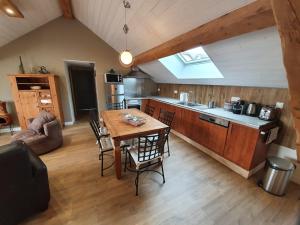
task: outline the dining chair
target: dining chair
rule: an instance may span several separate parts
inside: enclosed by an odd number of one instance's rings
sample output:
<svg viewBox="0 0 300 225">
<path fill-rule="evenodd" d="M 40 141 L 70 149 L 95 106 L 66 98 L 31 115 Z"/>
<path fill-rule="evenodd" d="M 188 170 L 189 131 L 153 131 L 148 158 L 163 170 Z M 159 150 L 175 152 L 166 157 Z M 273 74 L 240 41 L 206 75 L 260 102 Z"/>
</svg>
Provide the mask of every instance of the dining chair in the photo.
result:
<svg viewBox="0 0 300 225">
<path fill-rule="evenodd" d="M 143 172 L 150 171 L 155 172 L 161 175 L 163 179 L 163 183 L 165 183 L 165 179 L 163 165 L 163 154 L 164 150 L 163 150 L 167 135 L 165 135 L 166 130 L 161 134 L 156 134 L 138 137 L 138 142 L 136 145 L 132 146 L 126 148 L 125 158 L 125 162 L 124 173 L 127 170 L 136 172 L 135 187 L 136 185 L 136 196 L 138 195 L 139 181 L 139 177 Z M 127 157 L 134 162 L 135 166 L 134 168 L 127 168 Z M 152 168 L 149 169 L 149 167 L 153 167 L 158 164 L 161 168 L 161 172 Z"/>
<path fill-rule="evenodd" d="M 167 125 L 168 126 L 166 134 L 166 139 L 168 156 L 170 156 L 169 141 L 169 134 L 171 129 L 175 114 L 175 112 L 170 112 L 166 110 L 162 109 L 160 109 L 160 111 L 158 119 L 159 121 Z"/>
<path fill-rule="evenodd" d="M 125 109 L 125 104 L 123 100 L 122 102 L 114 103 L 112 103 L 108 104 L 108 109 L 111 110 L 116 110 Z"/>
<path fill-rule="evenodd" d="M 150 116 L 153 117 L 155 111 L 155 107 L 151 106 L 148 104 L 145 106 L 145 108 L 144 112 Z"/>
<path fill-rule="evenodd" d="M 104 155 L 108 155 L 112 157 L 114 156 L 112 155 L 107 154 L 107 152 L 110 152 L 114 150 L 112 142 L 110 137 L 109 134 L 103 135 L 101 135 L 101 133 L 96 121 L 94 120 L 92 120 L 89 122 L 92 129 L 96 138 L 98 146 L 99 146 L 99 160 L 101 160 L 101 176 L 103 176 L 103 171 L 111 167 L 114 163 L 113 161 L 108 167 L 104 168 Z"/>
</svg>

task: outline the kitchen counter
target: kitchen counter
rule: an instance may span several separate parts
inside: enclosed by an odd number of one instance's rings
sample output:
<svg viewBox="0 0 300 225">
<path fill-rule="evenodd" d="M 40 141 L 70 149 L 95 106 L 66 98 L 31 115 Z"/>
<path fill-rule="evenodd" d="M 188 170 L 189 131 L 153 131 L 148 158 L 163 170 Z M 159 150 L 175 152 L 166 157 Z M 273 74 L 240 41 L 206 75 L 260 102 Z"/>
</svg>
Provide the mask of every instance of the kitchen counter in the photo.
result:
<svg viewBox="0 0 300 225">
<path fill-rule="evenodd" d="M 257 117 L 252 117 L 245 115 L 234 114 L 234 113 L 227 111 L 222 108 L 208 108 L 207 105 L 191 106 L 184 105 L 178 104 L 179 100 L 177 99 L 163 97 L 155 96 L 150 96 L 148 97 L 138 97 L 126 98 L 126 100 L 136 100 L 151 99 L 177 106 L 178 107 L 184 108 L 201 113 L 208 115 L 213 116 L 227 120 L 236 123 L 247 126 L 252 128 L 259 129 L 264 126 L 269 124 L 273 122 L 271 121 L 265 121 L 261 120 Z"/>
</svg>

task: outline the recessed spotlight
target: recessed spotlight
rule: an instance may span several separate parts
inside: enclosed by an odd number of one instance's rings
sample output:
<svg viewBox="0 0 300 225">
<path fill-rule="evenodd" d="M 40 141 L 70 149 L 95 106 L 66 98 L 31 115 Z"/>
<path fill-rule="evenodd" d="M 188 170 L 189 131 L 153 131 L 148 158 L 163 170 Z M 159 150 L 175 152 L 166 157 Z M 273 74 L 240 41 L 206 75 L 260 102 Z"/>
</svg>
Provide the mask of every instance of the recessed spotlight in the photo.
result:
<svg viewBox="0 0 300 225">
<path fill-rule="evenodd" d="M 15 15 L 14 9 L 13 11 L 11 8 L 5 8 L 6 13 L 8 13 L 10 15 Z"/>
</svg>

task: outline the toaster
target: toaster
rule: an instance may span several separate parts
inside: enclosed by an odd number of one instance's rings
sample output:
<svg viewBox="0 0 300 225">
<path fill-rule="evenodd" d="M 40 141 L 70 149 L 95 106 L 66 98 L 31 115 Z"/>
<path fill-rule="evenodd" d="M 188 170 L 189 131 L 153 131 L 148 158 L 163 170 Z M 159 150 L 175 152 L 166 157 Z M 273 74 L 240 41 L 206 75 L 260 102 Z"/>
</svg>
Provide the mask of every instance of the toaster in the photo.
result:
<svg viewBox="0 0 300 225">
<path fill-rule="evenodd" d="M 273 107 L 265 106 L 261 108 L 259 115 L 259 119 L 264 120 L 271 121 L 276 119 L 276 109 Z"/>
</svg>

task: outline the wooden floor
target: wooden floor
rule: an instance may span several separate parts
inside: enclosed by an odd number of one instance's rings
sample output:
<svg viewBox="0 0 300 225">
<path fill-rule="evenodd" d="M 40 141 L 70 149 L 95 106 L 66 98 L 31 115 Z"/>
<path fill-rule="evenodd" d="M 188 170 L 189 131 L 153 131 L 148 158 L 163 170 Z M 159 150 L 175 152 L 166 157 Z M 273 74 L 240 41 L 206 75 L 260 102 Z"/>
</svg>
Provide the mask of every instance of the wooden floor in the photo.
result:
<svg viewBox="0 0 300 225">
<path fill-rule="evenodd" d="M 41 157 L 48 167 L 51 196 L 50 204 L 48 210 L 29 219 L 21 224 L 48 225 L 96 225 L 100 224 L 109 225 L 180 225 L 202 225 L 219 224 L 223 225 L 246 224 L 264 225 L 269 224 L 296 224 L 300 213 L 300 187 L 292 183 L 289 186 L 287 196 L 280 198 L 266 193 L 256 185 L 256 178 L 246 180 L 211 158 L 175 136 L 171 136 L 171 156 L 165 159 L 166 184 L 162 185 L 162 179 L 159 175 L 151 173 L 143 174 L 140 181 L 140 195 L 136 198 L 134 188 L 134 174 L 128 171 L 119 181 L 115 177 L 113 168 L 105 172 L 105 177 L 100 177 L 99 169 L 98 150 L 91 131 L 87 123 L 64 128 L 64 147 Z M 0 144 L 8 143 L 10 136 L 1 134 L 0 139 Z M 107 162 L 112 159 L 106 158 Z"/>
</svg>

